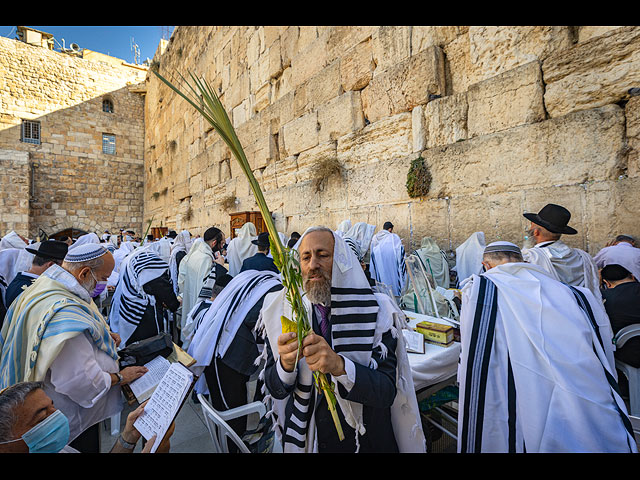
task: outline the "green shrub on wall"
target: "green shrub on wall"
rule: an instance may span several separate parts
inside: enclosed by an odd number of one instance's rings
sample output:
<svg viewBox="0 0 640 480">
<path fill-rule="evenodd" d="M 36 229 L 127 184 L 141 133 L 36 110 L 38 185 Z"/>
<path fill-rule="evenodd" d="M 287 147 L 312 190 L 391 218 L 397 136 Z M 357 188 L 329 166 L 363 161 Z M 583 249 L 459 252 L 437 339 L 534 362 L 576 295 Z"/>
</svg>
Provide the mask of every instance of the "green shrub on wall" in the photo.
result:
<svg viewBox="0 0 640 480">
<path fill-rule="evenodd" d="M 419 157 L 412 161 L 407 176 L 406 188 L 409 196 L 413 198 L 427 195 L 429 191 L 432 178 L 428 168 L 422 157 Z"/>
</svg>

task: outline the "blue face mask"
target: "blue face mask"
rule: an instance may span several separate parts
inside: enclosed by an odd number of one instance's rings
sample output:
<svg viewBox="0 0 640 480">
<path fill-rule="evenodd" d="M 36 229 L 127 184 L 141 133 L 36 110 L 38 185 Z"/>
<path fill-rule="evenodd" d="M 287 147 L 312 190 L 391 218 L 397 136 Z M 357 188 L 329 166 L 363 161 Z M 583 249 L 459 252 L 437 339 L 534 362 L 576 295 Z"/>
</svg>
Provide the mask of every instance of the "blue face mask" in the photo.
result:
<svg viewBox="0 0 640 480">
<path fill-rule="evenodd" d="M 22 438 L 29 448 L 29 453 L 59 453 L 68 443 L 70 434 L 68 418 L 59 410 L 57 410 L 44 420 L 22 435 Z"/>
</svg>

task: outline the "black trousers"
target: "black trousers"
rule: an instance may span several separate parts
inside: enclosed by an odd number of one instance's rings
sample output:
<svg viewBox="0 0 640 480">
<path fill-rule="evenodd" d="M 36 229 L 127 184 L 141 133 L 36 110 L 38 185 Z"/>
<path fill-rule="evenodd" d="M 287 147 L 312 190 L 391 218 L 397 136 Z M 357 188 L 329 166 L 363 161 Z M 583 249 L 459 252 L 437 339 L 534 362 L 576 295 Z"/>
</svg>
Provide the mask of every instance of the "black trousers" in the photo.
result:
<svg viewBox="0 0 640 480">
<path fill-rule="evenodd" d="M 218 358 L 214 358 L 209 366 L 204 369 L 205 376 L 209 390 L 210 397 L 213 408 L 219 411 L 223 411 L 247 404 L 247 383 L 250 377 L 246 375 L 239 373 L 228 366 Z M 247 417 L 244 416 L 239 418 L 228 421 L 229 426 L 241 437 L 245 433 L 247 425 Z M 238 448 L 229 440 L 229 452 L 238 452 Z"/>
<path fill-rule="evenodd" d="M 93 426 L 88 428 L 69 444 L 73 448 L 77 450 L 81 453 L 100 453 L 100 436 L 99 423 Z"/>
</svg>

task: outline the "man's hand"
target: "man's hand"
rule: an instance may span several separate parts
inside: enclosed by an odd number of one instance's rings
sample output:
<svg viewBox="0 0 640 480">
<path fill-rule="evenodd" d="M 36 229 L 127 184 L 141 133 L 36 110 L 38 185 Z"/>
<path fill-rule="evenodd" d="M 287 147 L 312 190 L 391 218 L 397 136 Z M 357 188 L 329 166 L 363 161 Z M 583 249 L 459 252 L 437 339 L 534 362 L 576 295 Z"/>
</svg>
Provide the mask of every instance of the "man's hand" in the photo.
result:
<svg viewBox="0 0 640 480">
<path fill-rule="evenodd" d="M 306 359 L 306 361 L 311 371 L 318 371 L 322 373 L 338 376 L 346 374 L 344 363 L 344 359 L 332 349 L 323 337 L 314 333 L 311 333 L 303 339 L 302 348 L 302 354 Z"/>
<path fill-rule="evenodd" d="M 121 342 L 121 338 L 118 333 L 110 332 L 110 335 L 114 341 L 117 347 L 119 346 Z"/>
<path fill-rule="evenodd" d="M 297 334 L 294 332 L 289 332 L 279 335 L 277 342 L 279 355 L 281 364 L 285 371 L 290 372 L 294 371 L 298 349 Z"/>
<path fill-rule="evenodd" d="M 125 427 L 122 433 L 123 438 L 127 443 L 136 444 L 141 436 L 140 432 L 133 426 L 134 423 L 142 413 L 145 407 L 148 402 L 148 400 L 143 403 L 135 410 L 128 415 L 126 422 Z"/>
<path fill-rule="evenodd" d="M 139 378 L 149 370 L 143 366 L 130 366 L 125 368 L 119 372 L 123 377 L 122 384 L 128 384 Z"/>
<path fill-rule="evenodd" d="M 163 440 L 157 449 L 155 453 L 169 453 L 170 447 L 170 438 L 174 432 L 175 428 L 175 422 L 172 422 Z M 152 448 L 154 444 L 157 440 L 157 436 L 155 434 L 145 445 L 141 452 L 142 453 L 150 453 Z"/>
</svg>

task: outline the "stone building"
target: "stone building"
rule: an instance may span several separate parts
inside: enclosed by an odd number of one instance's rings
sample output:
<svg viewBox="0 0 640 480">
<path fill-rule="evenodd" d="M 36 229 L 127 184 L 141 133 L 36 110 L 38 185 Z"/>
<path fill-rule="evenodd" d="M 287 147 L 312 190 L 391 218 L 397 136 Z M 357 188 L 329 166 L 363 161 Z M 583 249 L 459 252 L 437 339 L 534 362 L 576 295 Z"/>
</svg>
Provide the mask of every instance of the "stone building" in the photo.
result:
<svg viewBox="0 0 640 480">
<path fill-rule="evenodd" d="M 548 26 L 487 27 L 289 26 L 277 27 L 177 26 L 164 54 L 157 59 L 160 73 L 171 79 L 190 73 L 204 76 L 217 91 L 230 116 L 281 232 L 302 231 L 313 223 L 336 227 L 342 220 L 363 221 L 379 226 L 391 219 L 408 249 L 418 247 L 423 236 L 432 236 L 444 250 L 453 250 L 475 231 L 485 231 L 487 242 L 502 239 L 522 244 L 526 222 L 521 213 L 538 210 L 547 203 L 560 203 L 572 211 L 571 223 L 579 233 L 564 240 L 593 254 L 618 233 L 640 235 L 639 206 L 640 97 L 633 95 L 640 86 L 640 28 Z M 249 186 L 225 144 L 192 107 L 151 74 L 147 77 L 145 160 L 145 220 L 152 216 L 175 229 L 188 228 L 195 234 L 214 224 L 229 234 L 229 214 L 256 208 Z M 412 161 L 419 160 L 431 176 L 427 193 L 410 198 L 406 185 Z"/>
<path fill-rule="evenodd" d="M 112 231 L 124 227 L 141 231 L 143 218 L 144 106 L 144 82 L 148 68 L 125 63 L 121 60 L 74 46 L 66 52 L 54 51 L 49 34 L 18 26 L 18 39 L 0 38 L 0 236 L 13 230 L 32 239 L 44 233 L 50 236 L 57 234 Z"/>
</svg>

